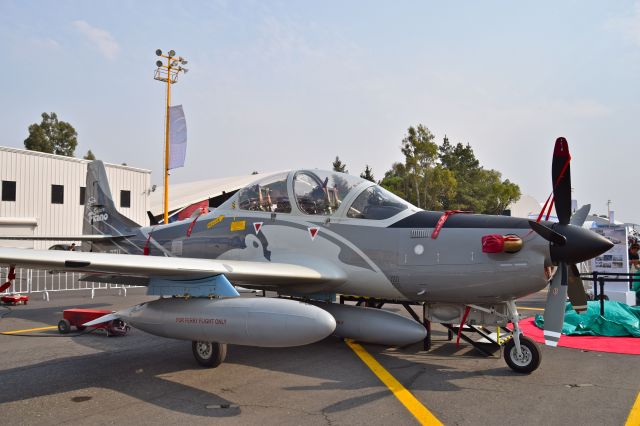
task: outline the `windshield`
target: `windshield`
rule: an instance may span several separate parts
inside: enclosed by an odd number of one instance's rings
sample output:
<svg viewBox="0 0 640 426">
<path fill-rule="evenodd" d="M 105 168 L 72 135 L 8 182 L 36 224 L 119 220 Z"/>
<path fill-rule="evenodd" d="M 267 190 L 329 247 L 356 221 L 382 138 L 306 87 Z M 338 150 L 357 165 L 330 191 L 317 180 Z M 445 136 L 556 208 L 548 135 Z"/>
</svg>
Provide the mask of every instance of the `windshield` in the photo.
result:
<svg viewBox="0 0 640 426">
<path fill-rule="evenodd" d="M 293 184 L 296 201 L 301 211 L 306 214 L 315 215 L 330 215 L 336 212 L 348 192 L 363 181 L 363 179 L 337 172 L 317 171 L 301 171 L 296 173 Z"/>
<path fill-rule="evenodd" d="M 289 213 L 291 212 L 291 206 L 288 195 L 287 188 L 287 180 L 288 172 L 284 172 L 266 177 L 255 182 L 238 191 L 236 195 L 224 203 L 221 207 L 226 208 L 254 211 Z"/>
<path fill-rule="evenodd" d="M 361 193 L 352 204 L 347 213 L 347 217 L 352 218 L 356 218 L 378 220 L 386 219 L 391 217 L 410 207 L 411 205 L 394 194 L 379 186 L 372 186 Z"/>
</svg>

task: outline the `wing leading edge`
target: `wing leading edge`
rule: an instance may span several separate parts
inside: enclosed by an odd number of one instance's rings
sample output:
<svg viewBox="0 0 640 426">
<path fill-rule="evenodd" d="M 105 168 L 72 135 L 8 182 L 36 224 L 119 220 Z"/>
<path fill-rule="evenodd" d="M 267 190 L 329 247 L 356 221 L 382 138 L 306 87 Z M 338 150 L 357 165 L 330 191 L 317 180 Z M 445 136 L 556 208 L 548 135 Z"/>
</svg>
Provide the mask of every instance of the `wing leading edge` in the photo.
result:
<svg viewBox="0 0 640 426">
<path fill-rule="evenodd" d="M 19 240 L 42 241 L 96 241 L 115 240 L 133 237 L 136 234 L 120 235 L 94 234 L 96 235 L 85 235 L 71 236 L 67 235 L 61 236 L 0 236 L 0 240 Z"/>
<path fill-rule="evenodd" d="M 340 269 L 320 261 L 317 268 L 293 264 L 251 261 L 202 259 L 195 258 L 150 256 L 121 254 L 5 248 L 0 248 L 0 263 L 20 267 L 39 268 L 60 271 L 79 272 L 88 274 L 107 275 L 111 277 L 136 278 L 139 285 L 148 282 L 148 278 L 183 279 L 198 279 L 223 274 L 235 284 L 276 287 L 302 284 L 321 284 L 338 285 L 346 280 L 346 274 Z"/>
</svg>

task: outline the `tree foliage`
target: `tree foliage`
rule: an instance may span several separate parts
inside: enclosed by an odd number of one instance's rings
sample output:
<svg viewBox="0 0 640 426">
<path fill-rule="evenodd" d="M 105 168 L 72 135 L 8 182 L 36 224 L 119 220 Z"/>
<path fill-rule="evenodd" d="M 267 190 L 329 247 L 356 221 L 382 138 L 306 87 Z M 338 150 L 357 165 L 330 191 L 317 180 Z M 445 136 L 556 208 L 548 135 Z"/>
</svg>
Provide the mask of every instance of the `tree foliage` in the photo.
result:
<svg viewBox="0 0 640 426">
<path fill-rule="evenodd" d="M 417 206 L 429 210 L 464 210 L 478 213 L 501 214 L 509 204 L 519 199 L 521 194 L 518 186 L 508 180 L 503 181 L 500 172 L 493 170 L 487 170 L 481 167 L 470 145 L 459 143 L 453 145 L 445 135 L 441 146 L 435 142 L 435 137 L 423 124 L 409 128 L 401 144 L 401 150 L 405 157 L 405 163 L 394 163 L 380 183 L 387 189 Z"/>
<path fill-rule="evenodd" d="M 77 143 L 77 133 L 71 124 L 63 121 L 59 121 L 56 113 L 47 114 L 42 112 L 42 120 L 40 124 L 33 124 L 29 126 L 29 136 L 24 141 L 25 148 L 29 150 L 37 151 L 73 157 Z"/>
<path fill-rule="evenodd" d="M 368 180 L 375 183 L 375 179 L 371 168 L 370 168 L 368 164 L 367 164 L 364 171 L 360 174 L 360 177 L 364 179 Z"/>
<path fill-rule="evenodd" d="M 421 200 L 421 187 L 425 187 L 424 182 L 426 178 L 427 171 L 432 167 L 437 157 L 437 145 L 434 141 L 435 137 L 426 127 L 420 124 L 415 129 L 413 126 L 409 127 L 408 132 L 402 141 L 401 150 L 405 157 L 405 170 L 410 181 L 417 205 L 426 205 Z"/>
<path fill-rule="evenodd" d="M 348 171 L 346 168 L 346 164 L 342 163 L 338 156 L 336 156 L 335 160 L 332 164 L 333 169 L 334 171 L 344 173 L 348 173 Z"/>
<path fill-rule="evenodd" d="M 86 160 L 96 160 L 96 158 L 94 154 L 93 154 L 91 150 L 88 150 L 87 154 L 83 157 Z"/>
</svg>

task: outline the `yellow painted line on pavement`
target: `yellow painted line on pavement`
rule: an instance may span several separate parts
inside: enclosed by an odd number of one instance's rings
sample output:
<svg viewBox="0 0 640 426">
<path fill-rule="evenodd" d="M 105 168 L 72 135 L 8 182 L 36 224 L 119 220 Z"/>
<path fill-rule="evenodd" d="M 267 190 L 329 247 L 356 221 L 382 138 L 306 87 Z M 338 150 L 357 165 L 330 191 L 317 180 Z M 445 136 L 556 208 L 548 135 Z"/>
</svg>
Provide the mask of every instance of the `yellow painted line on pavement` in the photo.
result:
<svg viewBox="0 0 640 426">
<path fill-rule="evenodd" d="M 640 425 L 640 392 L 639 392 L 635 401 L 634 405 L 631 410 L 627 419 L 625 426 L 635 426 Z"/>
<path fill-rule="evenodd" d="M 544 311 L 544 308 L 527 307 L 519 306 L 518 305 L 518 309 L 526 310 L 543 311 Z"/>
<path fill-rule="evenodd" d="M 371 370 L 389 389 L 394 395 L 417 420 L 423 425 L 443 425 L 440 421 L 422 404 L 398 381 L 360 345 L 349 339 L 345 339 L 346 343 Z"/>
<path fill-rule="evenodd" d="M 0 334 L 9 335 L 14 334 L 18 334 L 30 332 L 41 331 L 46 330 L 57 329 L 57 326 L 46 326 L 48 327 L 31 328 L 33 329 L 16 330 L 12 331 L 0 332 Z"/>
</svg>

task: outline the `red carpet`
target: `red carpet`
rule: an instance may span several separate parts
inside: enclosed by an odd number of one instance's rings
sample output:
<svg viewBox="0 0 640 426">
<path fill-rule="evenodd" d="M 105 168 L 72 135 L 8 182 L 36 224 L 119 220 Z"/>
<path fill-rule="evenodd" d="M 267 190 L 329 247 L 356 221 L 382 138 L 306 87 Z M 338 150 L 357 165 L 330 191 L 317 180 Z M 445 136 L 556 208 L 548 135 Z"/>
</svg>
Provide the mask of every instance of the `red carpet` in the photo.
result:
<svg viewBox="0 0 640 426">
<path fill-rule="evenodd" d="M 615 337 L 593 336 L 572 336 L 562 335 L 559 342 L 558 346 L 563 347 L 588 350 L 590 351 L 640 355 L 640 338 L 634 337 Z M 520 327 L 524 335 L 534 340 L 539 343 L 544 343 L 543 331 L 534 324 L 534 317 L 523 320 L 519 322 Z"/>
</svg>

